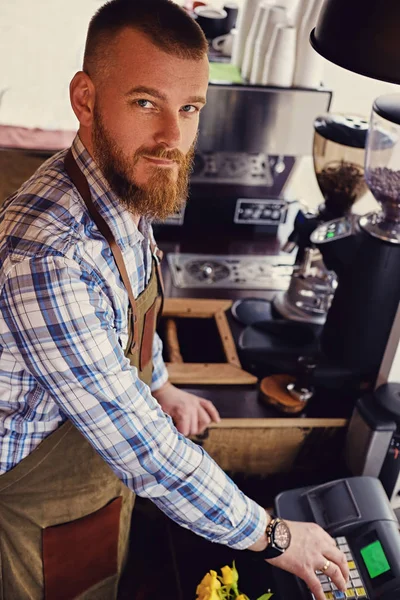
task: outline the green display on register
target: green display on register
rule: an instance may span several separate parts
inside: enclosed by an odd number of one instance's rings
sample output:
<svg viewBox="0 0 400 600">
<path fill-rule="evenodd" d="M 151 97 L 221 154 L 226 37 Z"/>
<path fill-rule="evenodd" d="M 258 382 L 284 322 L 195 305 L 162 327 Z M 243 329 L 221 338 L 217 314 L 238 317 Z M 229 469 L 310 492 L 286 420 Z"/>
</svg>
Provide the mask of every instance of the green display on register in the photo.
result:
<svg viewBox="0 0 400 600">
<path fill-rule="evenodd" d="M 387 559 L 383 549 L 380 541 L 377 540 L 365 547 L 360 550 L 363 559 L 369 574 L 372 579 L 379 576 L 384 573 L 390 570 L 390 566 Z"/>
</svg>

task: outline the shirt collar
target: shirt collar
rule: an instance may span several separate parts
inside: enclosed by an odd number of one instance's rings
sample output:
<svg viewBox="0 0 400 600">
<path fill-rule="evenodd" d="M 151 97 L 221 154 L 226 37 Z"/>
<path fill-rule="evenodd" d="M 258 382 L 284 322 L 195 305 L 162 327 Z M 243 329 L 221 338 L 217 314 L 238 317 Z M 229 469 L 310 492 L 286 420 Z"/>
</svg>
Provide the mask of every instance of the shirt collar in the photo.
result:
<svg viewBox="0 0 400 600">
<path fill-rule="evenodd" d="M 123 248 L 136 244 L 143 241 L 144 237 L 135 224 L 130 213 L 121 203 L 117 196 L 111 189 L 109 184 L 77 134 L 71 147 L 72 153 L 79 167 L 87 179 L 92 195 L 92 199 L 97 208 L 110 227 L 117 243 Z M 141 231 L 146 231 L 147 229 L 141 221 L 140 226 Z"/>
</svg>

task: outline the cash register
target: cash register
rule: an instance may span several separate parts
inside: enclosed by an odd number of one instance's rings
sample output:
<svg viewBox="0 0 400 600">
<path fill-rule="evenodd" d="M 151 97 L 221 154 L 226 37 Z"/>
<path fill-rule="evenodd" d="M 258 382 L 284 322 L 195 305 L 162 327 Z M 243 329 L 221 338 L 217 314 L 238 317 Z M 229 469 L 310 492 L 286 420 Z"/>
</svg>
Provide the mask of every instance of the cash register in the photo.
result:
<svg viewBox="0 0 400 600">
<path fill-rule="evenodd" d="M 317 573 L 327 600 L 344 600 L 348 598 L 364 600 L 400 600 L 400 541 L 399 524 L 381 484 L 377 478 L 363 476 L 347 478 L 316 486 L 307 487 L 286 491 L 278 495 L 275 500 L 275 512 L 279 517 L 293 521 L 315 522 L 327 531 L 336 541 L 337 546 L 344 552 L 348 561 L 350 576 L 346 592 L 339 591 L 328 577 L 321 573 Z M 312 600 L 314 597 L 302 581 L 283 571 L 276 569 L 275 576 L 278 595 L 284 600 Z"/>
</svg>

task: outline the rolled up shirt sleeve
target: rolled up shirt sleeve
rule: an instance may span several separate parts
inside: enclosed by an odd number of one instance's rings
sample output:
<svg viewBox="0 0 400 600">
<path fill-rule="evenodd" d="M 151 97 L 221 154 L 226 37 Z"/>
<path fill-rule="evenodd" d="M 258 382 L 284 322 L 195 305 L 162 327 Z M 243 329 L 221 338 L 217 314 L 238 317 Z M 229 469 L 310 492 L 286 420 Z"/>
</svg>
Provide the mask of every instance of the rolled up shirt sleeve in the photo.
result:
<svg viewBox="0 0 400 600">
<path fill-rule="evenodd" d="M 203 449 L 181 435 L 153 397 L 149 388 L 139 379 L 137 371 L 125 357 L 116 326 L 113 304 L 103 287 L 101 278 L 84 264 L 67 257 L 50 255 L 22 261 L 14 265 L 7 275 L 0 297 L 0 309 L 3 317 L 0 328 L 1 339 L 24 367 L 88 440 L 123 482 L 139 495 L 150 499 L 173 520 L 212 541 L 243 549 L 254 543 L 265 532 L 266 516 L 264 509 L 244 495 Z M 157 371 L 152 382 L 154 389 L 163 381 L 166 372 L 161 353 L 161 342 L 156 338 L 154 350 Z"/>
</svg>

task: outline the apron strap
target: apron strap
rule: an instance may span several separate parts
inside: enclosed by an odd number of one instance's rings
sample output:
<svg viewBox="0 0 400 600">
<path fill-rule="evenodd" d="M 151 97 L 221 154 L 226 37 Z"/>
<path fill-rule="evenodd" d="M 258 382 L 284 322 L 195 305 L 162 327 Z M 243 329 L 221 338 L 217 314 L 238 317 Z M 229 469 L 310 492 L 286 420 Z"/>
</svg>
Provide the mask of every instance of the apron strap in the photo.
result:
<svg viewBox="0 0 400 600">
<path fill-rule="evenodd" d="M 158 247 L 155 241 L 150 237 L 150 247 L 152 255 L 156 268 L 157 279 L 158 283 L 159 292 L 164 298 L 164 286 L 161 266 L 161 262 L 163 257 L 163 253 Z"/>
<path fill-rule="evenodd" d="M 164 285 L 161 266 L 161 261 L 163 257 L 163 253 L 158 247 L 155 241 L 150 238 L 150 246 L 153 259 L 156 268 L 156 272 L 158 291 L 161 301 L 160 306 L 158 311 L 157 322 L 157 327 L 159 325 L 163 311 L 165 294 L 164 291 Z"/>
<path fill-rule="evenodd" d="M 66 171 L 72 181 L 83 199 L 91 217 L 101 233 L 108 242 L 121 277 L 128 294 L 132 317 L 133 339 L 131 349 L 136 352 L 138 348 L 138 327 L 135 325 L 137 321 L 137 311 L 135 298 L 133 292 L 126 269 L 122 254 L 108 225 L 96 208 L 93 202 L 89 186 L 87 180 L 74 159 L 71 149 L 69 149 L 66 155 L 64 163 Z M 159 264 L 157 270 L 161 267 Z"/>
</svg>

